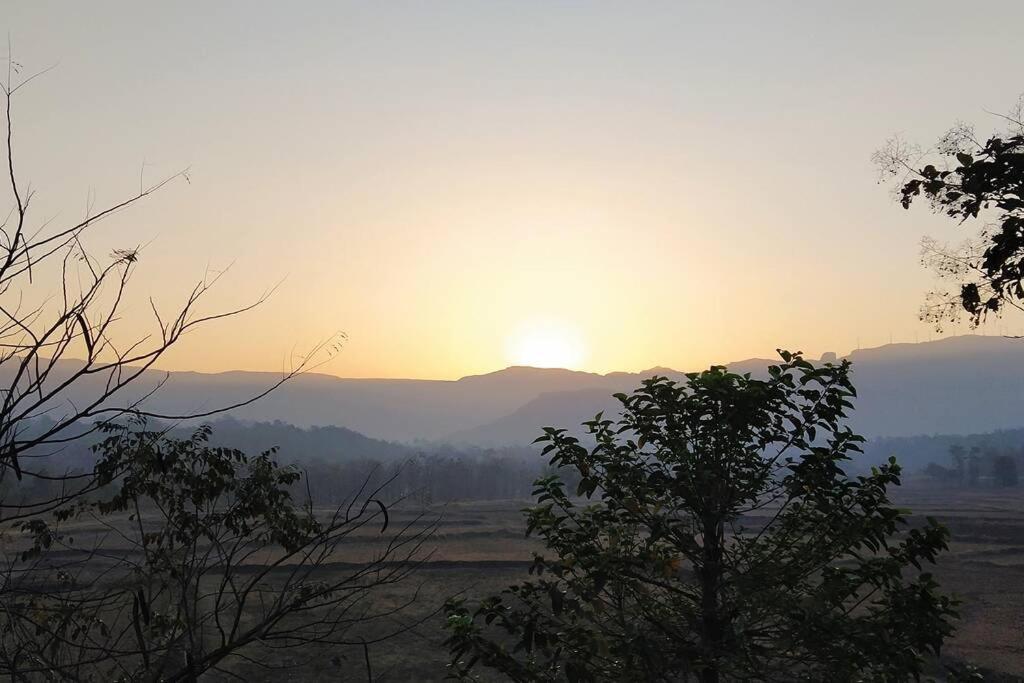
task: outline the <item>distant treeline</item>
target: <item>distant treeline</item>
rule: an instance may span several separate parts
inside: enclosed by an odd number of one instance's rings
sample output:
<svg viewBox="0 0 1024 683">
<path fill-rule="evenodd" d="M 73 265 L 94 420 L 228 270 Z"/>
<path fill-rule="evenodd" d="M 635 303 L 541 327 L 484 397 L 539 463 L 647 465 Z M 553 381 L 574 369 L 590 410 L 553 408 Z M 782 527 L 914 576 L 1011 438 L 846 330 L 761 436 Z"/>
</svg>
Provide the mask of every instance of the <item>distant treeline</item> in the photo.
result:
<svg viewBox="0 0 1024 683">
<path fill-rule="evenodd" d="M 302 428 L 283 422 L 247 422 L 226 418 L 211 422 L 211 445 L 237 449 L 253 455 L 275 448 L 277 462 L 295 465 L 305 473 L 297 495 L 310 493 L 314 504 L 337 505 L 348 499 L 359 489 L 384 487 L 380 494 L 392 500 L 399 497 L 423 504 L 464 500 L 526 499 L 530 497 L 534 481 L 549 469 L 537 450 L 529 448 L 485 448 L 422 444 L 411 446 L 373 439 L 348 429 L 337 427 Z M 58 474 L 91 471 L 95 461 L 91 446 L 100 436 L 88 434 L 59 451 L 34 454 L 46 458 L 48 474 Z M 33 479 L 18 487 L 18 495 L 31 499 L 45 496 L 54 483 L 46 479 Z M 197 425 L 164 425 L 149 423 L 147 429 L 166 429 L 171 436 L 183 438 L 191 434 Z M 40 421 L 32 426 L 33 430 L 44 430 L 47 423 Z M 82 433 L 90 429 L 83 424 Z"/>
<path fill-rule="evenodd" d="M 383 463 L 367 460 L 315 461 L 299 462 L 300 467 L 306 472 L 312 500 L 320 505 L 338 505 L 350 498 L 355 489 L 365 484 L 369 488 L 382 487 L 382 497 L 389 499 L 401 498 L 422 505 L 443 502 L 474 500 L 529 499 L 533 488 L 533 482 L 547 470 L 538 455 L 526 457 L 500 453 L 472 453 L 453 451 L 417 455 L 409 460 Z"/>
<path fill-rule="evenodd" d="M 340 426 L 302 428 L 283 422 L 250 422 L 225 417 L 212 422 L 211 445 L 235 448 L 254 455 L 275 448 L 278 462 L 296 465 L 306 473 L 300 494 L 310 493 L 315 504 L 338 505 L 363 486 L 385 487 L 380 493 L 390 498 L 401 497 L 423 504 L 467 500 L 529 499 L 535 479 L 549 471 L 547 460 L 530 447 L 485 448 L 424 443 L 409 445 L 374 439 Z M 966 487 L 1017 486 L 1020 472 L 1024 472 L 1024 429 L 969 435 L 943 435 L 871 439 L 865 444 L 863 456 L 852 461 L 850 471 L 862 471 L 894 455 L 909 473 L 924 473 L 936 485 Z M 44 457 L 49 475 L 91 471 L 96 458 L 89 447 L 100 437 L 88 435 L 57 452 L 35 453 L 33 457 Z M 19 484 L 18 495 L 31 499 L 46 495 L 56 482 L 38 478 Z M 189 436 L 197 425 L 150 425 L 146 428 L 164 428 L 177 437 Z M 28 431 L 45 430 L 48 422 L 38 419 Z M 0 486 L 9 490 L 13 484 L 6 482 Z"/>
<path fill-rule="evenodd" d="M 1015 487 L 1019 485 L 1019 472 L 1024 466 L 1024 447 L 1010 448 L 998 448 L 989 445 L 985 446 L 973 445 L 968 448 L 956 443 L 949 449 L 949 464 L 945 466 L 935 462 L 928 463 L 924 471 L 936 483 L 953 485 L 970 488 L 984 486 L 1007 487 Z"/>
<path fill-rule="evenodd" d="M 429 444 L 410 446 L 370 438 L 351 430 L 335 427 L 316 427 L 305 429 L 278 421 L 249 423 L 231 419 L 214 422 L 212 442 L 250 452 L 259 452 L 271 446 L 277 447 L 280 461 L 297 464 L 305 473 L 312 499 L 318 504 L 338 505 L 365 483 L 369 487 L 386 486 L 381 492 L 390 498 L 403 497 L 425 504 L 463 500 L 525 499 L 530 497 L 533 482 L 545 471 L 545 462 L 536 451 L 528 448 L 484 448 Z"/>
<path fill-rule="evenodd" d="M 939 435 L 875 439 L 868 442 L 865 448 L 865 463 L 873 464 L 893 455 L 908 471 L 924 473 L 936 484 L 964 487 L 982 487 L 986 486 L 1007 487 L 1019 485 L 1019 472 L 1024 471 L 1024 428 L 980 434 L 962 435 Z"/>
</svg>

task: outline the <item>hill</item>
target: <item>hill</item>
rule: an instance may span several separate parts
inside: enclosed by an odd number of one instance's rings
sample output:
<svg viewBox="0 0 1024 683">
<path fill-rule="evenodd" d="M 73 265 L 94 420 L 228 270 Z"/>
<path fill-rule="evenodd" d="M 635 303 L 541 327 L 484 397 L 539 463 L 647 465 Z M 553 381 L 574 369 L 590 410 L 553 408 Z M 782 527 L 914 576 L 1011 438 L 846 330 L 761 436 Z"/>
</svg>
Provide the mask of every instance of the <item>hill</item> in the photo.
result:
<svg viewBox="0 0 1024 683">
<path fill-rule="evenodd" d="M 235 419 L 263 422 L 282 421 L 301 427 L 320 426 L 344 427 L 374 439 L 403 442 L 426 441 L 492 446 L 529 444 L 543 425 L 573 426 L 601 411 L 616 410 L 610 394 L 635 388 L 644 379 L 658 373 L 679 379 L 683 373 L 669 368 L 652 368 L 644 372 L 599 374 L 558 369 L 514 367 L 455 380 L 349 379 L 313 373 L 292 380 L 260 401 L 231 412 Z M 916 344 L 894 344 L 851 352 L 858 395 L 853 425 L 865 435 L 875 437 L 946 433 L 977 433 L 1024 426 L 1024 341 L 997 337 L 963 336 Z M 212 409 L 251 397 L 279 379 L 275 373 L 229 372 L 213 374 L 175 371 L 147 405 L 154 410 L 178 414 Z M 130 400 L 166 379 L 163 373 L 150 370 L 123 400 Z M 750 359 L 727 364 L 733 371 L 759 373 L 771 362 L 764 359 Z M 81 401 L 84 396 L 80 390 L 65 399 Z"/>
<path fill-rule="evenodd" d="M 855 429 L 870 437 L 893 437 L 926 434 L 962 434 L 1011 429 L 1024 425 L 1024 341 L 998 337 L 962 336 L 915 344 L 894 344 L 850 353 L 858 398 L 851 422 Z M 616 401 L 595 391 L 569 390 L 542 394 L 501 418 L 448 436 L 455 441 L 483 444 L 522 443 L 536 437 L 542 425 L 556 425 L 571 428 L 600 411 L 615 413 Z M 615 373 L 606 376 L 609 391 L 628 391 L 654 371 L 643 373 Z M 771 361 L 758 358 L 727 364 L 735 372 L 761 373 Z M 659 373 L 672 377 L 675 371 L 659 369 Z"/>
</svg>

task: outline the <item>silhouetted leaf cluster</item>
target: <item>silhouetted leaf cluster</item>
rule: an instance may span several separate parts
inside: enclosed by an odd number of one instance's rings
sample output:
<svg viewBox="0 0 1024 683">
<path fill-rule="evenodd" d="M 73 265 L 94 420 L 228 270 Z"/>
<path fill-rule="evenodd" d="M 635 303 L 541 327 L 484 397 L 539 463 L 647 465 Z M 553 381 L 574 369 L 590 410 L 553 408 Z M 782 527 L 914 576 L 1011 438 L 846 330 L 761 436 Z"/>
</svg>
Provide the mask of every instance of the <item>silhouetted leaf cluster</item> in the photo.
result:
<svg viewBox="0 0 1024 683">
<path fill-rule="evenodd" d="M 447 607 L 452 676 L 469 680 L 478 666 L 494 668 L 515 681 L 796 680 L 899 680 L 922 674 L 926 653 L 937 653 L 950 630 L 955 606 L 922 567 L 947 546 L 947 531 L 932 519 L 923 528 L 909 528 L 906 513 L 888 503 L 887 488 L 900 483 L 900 468 L 893 459 L 864 476 L 847 477 L 843 468 L 863 440 L 843 424 L 854 395 L 847 363 L 815 367 L 797 354 L 782 353 L 782 360 L 763 381 L 715 367 L 677 382 L 655 376 L 631 395 L 618 395 L 624 409 L 618 421 L 598 416 L 586 425 L 597 442 L 590 449 L 561 429 L 547 428 L 540 439 L 555 466 L 576 470 L 580 485 L 572 492 L 557 475 L 537 481 L 536 504 L 527 511 L 528 531 L 542 538 L 548 552 L 535 558 L 531 578 L 471 607 L 455 600 Z"/>
<path fill-rule="evenodd" d="M 926 197 L 934 208 L 961 223 L 981 219 L 987 223 L 960 249 L 948 249 L 927 241 L 925 245 L 925 259 L 940 275 L 960 282 L 955 292 L 934 294 L 932 303 L 924 310 L 924 317 L 932 322 L 955 321 L 960 310 L 966 312 L 972 324 L 979 325 L 989 314 L 997 314 L 1007 306 L 1019 308 L 1024 301 L 1024 124 L 1021 119 L 1022 104 L 1018 104 L 1016 113 L 1003 117 L 1011 124 L 1008 133 L 989 137 L 984 143 L 976 141 L 972 129 L 962 125 L 950 131 L 936 147 L 937 159 L 932 163 L 922 163 L 909 148 L 892 141 L 888 149 L 875 156 L 885 173 L 904 176 L 899 188 L 900 203 L 908 209 L 917 198 Z"/>
<path fill-rule="evenodd" d="M 0 673 L 42 680 L 190 681 L 205 672 L 218 671 L 235 656 L 260 664 L 272 649 L 318 643 L 364 648 L 405 628 L 397 616 L 404 604 L 382 607 L 366 600 L 370 592 L 405 579 L 417 566 L 434 525 L 416 517 L 391 533 L 388 506 L 380 499 L 381 486 L 363 486 L 341 507 L 320 511 L 292 499 L 302 473 L 293 466 L 279 466 L 270 450 L 252 458 L 240 450 L 210 445 L 211 428 L 203 426 L 182 440 L 145 428 L 144 422 L 99 425 L 106 437 L 95 446 L 97 492 L 45 517 L 19 523 L 29 547 L 4 572 L 4 609 L 0 611 Z M 357 539 L 364 547 L 371 542 L 372 553 L 344 558 L 351 567 L 326 571 L 328 565 L 339 561 L 345 542 Z M 372 639 L 359 632 L 368 624 L 386 618 L 388 622 Z M 72 531 L 93 528 L 89 541 L 77 543 Z"/>
</svg>

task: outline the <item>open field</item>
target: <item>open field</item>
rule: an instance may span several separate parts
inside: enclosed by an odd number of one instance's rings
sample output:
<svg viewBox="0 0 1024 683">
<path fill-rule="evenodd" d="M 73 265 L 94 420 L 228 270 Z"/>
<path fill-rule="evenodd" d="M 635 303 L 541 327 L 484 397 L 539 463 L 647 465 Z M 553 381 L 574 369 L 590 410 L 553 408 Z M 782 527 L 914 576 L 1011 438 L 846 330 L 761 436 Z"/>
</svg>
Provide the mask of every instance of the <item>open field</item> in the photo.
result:
<svg viewBox="0 0 1024 683">
<path fill-rule="evenodd" d="M 951 549 L 933 571 L 944 588 L 963 600 L 958 634 L 947 644 L 946 656 L 982 666 L 992 680 L 1024 680 L 1024 495 L 1019 490 L 1004 494 L 990 491 L 945 491 L 909 486 L 900 491 L 896 502 L 911 509 L 916 517 L 935 516 L 952 530 Z M 428 618 L 421 626 L 395 640 L 374 647 L 371 651 L 375 679 L 396 681 L 443 680 L 445 657 L 439 616 L 428 617 L 448 596 L 460 593 L 470 596 L 488 594 L 524 577 L 532 551 L 539 547 L 533 540 L 523 538 L 521 508 L 526 503 L 510 501 L 452 504 L 432 510 L 443 514 L 431 563 L 416 575 L 421 590 L 420 600 L 407 617 Z M 334 680 L 340 669 L 328 667 L 305 672 L 321 680 Z M 360 659 L 340 663 L 356 681 L 362 674 Z M 391 588 L 381 599 L 397 602 L 411 586 Z M 246 672 L 251 679 L 275 680 L 254 669 Z"/>
<path fill-rule="evenodd" d="M 458 503 L 431 507 L 420 522 L 415 511 L 394 510 L 391 521 L 393 529 L 411 522 L 415 528 L 437 519 L 437 531 L 428 546 L 433 550 L 428 562 L 406 583 L 381 587 L 374 595 L 375 606 L 395 606 L 406 602 L 418 591 L 415 603 L 396 617 L 369 625 L 353 636 L 370 638 L 401 623 L 419 623 L 404 634 L 368 648 L 375 681 L 423 681 L 444 679 L 446 658 L 439 610 L 447 597 L 459 594 L 472 598 L 490 594 L 526 576 L 529 560 L 539 544 L 523 536 L 522 508 L 524 501 Z M 934 571 L 944 588 L 962 598 L 962 621 L 945 654 L 984 667 L 993 680 L 1024 680 L 1024 496 L 1019 491 L 1010 493 L 945 491 L 910 486 L 900 492 L 896 502 L 913 510 L 915 517 L 934 516 L 949 526 L 954 536 L 950 551 Z M 229 670 L 251 681 L 331 680 L 367 680 L 362 647 L 346 649 L 311 646 L 274 652 L 272 670 L 236 660 Z M 380 538 L 375 528 L 368 528 L 344 545 L 343 551 L 323 569 L 328 572 L 349 572 L 352 564 L 367 560 L 379 546 Z M 84 524 L 76 532 L 85 542 L 95 530 Z"/>
<path fill-rule="evenodd" d="M 897 501 L 913 510 L 916 515 L 936 517 L 950 528 L 952 536 L 950 551 L 940 562 L 934 573 L 941 584 L 962 599 L 960 626 L 947 648 L 948 655 L 966 660 L 988 669 L 1024 680 L 1024 493 L 1019 488 L 1003 494 L 991 491 L 924 490 L 908 488 L 901 491 Z"/>
</svg>

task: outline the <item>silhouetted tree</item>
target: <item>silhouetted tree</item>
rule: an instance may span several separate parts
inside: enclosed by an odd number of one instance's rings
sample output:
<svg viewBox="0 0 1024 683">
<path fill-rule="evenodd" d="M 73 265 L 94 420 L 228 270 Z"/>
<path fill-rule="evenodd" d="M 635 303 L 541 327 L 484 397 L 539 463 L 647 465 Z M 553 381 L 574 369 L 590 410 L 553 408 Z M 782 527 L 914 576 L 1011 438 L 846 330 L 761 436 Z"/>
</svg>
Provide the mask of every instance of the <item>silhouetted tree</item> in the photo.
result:
<svg viewBox="0 0 1024 683">
<path fill-rule="evenodd" d="M 960 483 L 956 471 L 931 462 L 924 468 L 924 473 L 936 482 L 941 484 Z"/>
<path fill-rule="evenodd" d="M 1016 460 L 1011 455 L 1000 455 L 995 458 L 993 462 L 993 478 L 996 485 L 1002 487 L 1014 487 L 1018 485 L 1018 473 Z"/>
<path fill-rule="evenodd" d="M 207 446 L 205 429 L 186 440 L 167 439 L 162 432 L 131 429 L 125 423 L 149 418 L 177 420 L 209 416 L 250 403 L 311 366 L 321 352 L 337 348 L 333 338 L 296 361 L 294 367 L 259 395 L 197 413 L 157 415 L 146 402 L 163 382 L 138 386 L 157 361 L 195 328 L 257 307 L 267 295 L 231 311 L 203 313 L 199 306 L 220 275 L 198 280 L 175 310 L 163 311 L 151 300 L 152 331 L 135 339 L 117 334 L 141 251 L 133 246 L 98 258 L 85 247 L 89 229 L 187 175 L 181 172 L 139 189 L 104 209 L 88 205 L 84 217 L 65 225 L 32 218 L 34 193 L 16 171 L 12 109 L 16 94 L 39 74 L 17 80 L 22 67 L 9 58 L 7 78 L 2 82 L 6 148 L 4 170 L 12 208 L 0 225 L 0 520 L 25 534 L 27 546 L 18 547 L 7 528 L 0 572 L 0 671 L 13 680 L 191 680 L 233 656 L 247 656 L 254 649 L 314 642 L 350 643 L 351 627 L 373 616 L 365 605 L 368 592 L 406 576 L 426 531 L 403 532 L 386 539 L 378 555 L 356 562 L 361 568 L 327 577 L 319 570 L 344 541 L 371 525 L 386 528 L 388 513 L 375 488 L 363 488 L 349 503 L 324 519 L 292 503 L 289 490 L 297 484 L 297 472 L 276 466 L 269 454 L 249 459 L 241 451 Z M 55 455 L 106 434 L 96 456 L 75 473 L 50 466 Z M 87 521 L 106 530 L 92 544 L 76 543 L 67 526 Z"/>
<path fill-rule="evenodd" d="M 945 321 L 956 321 L 962 312 L 966 312 L 972 324 L 977 325 L 989 314 L 997 314 L 1007 306 L 1024 310 L 1024 101 L 1023 97 L 1011 113 L 1003 117 L 1009 125 L 1005 133 L 993 135 L 983 142 L 978 140 L 972 127 L 960 125 L 949 131 L 929 153 L 895 139 L 883 150 L 876 154 L 876 160 L 885 174 L 900 178 L 899 191 L 902 205 L 907 209 L 919 195 L 926 197 L 935 208 L 961 223 L 981 219 L 983 226 L 959 248 L 948 248 L 930 240 L 924 242 L 924 260 L 942 276 L 954 281 L 957 286 L 951 291 L 933 293 L 923 311 L 923 318 L 940 325 Z"/>
<path fill-rule="evenodd" d="M 237 450 L 208 446 L 209 428 L 202 428 L 182 441 L 140 428 L 107 425 L 105 440 L 97 447 L 100 488 L 91 499 L 48 520 L 34 519 L 21 525 L 29 543 L 0 576 L 5 586 L 0 621 L 0 671 L 16 680 L 141 681 L 192 681 L 205 672 L 222 671 L 231 661 L 264 662 L 273 649 L 315 643 L 355 647 L 361 664 L 368 646 L 406 628 L 394 618 L 403 605 L 368 601 L 371 592 L 405 579 L 425 556 L 422 549 L 434 526 L 417 518 L 388 535 L 389 513 L 378 488 L 361 490 L 343 506 L 318 516 L 310 503 L 295 504 L 290 491 L 301 478 L 298 469 L 278 466 L 271 451 L 252 458 Z M 94 540 L 81 537 L 91 525 L 100 535 Z M 341 560 L 354 568 L 346 570 L 330 566 Z"/>
<path fill-rule="evenodd" d="M 18 79 L 22 67 L 9 58 L 7 78 L 1 83 L 6 149 L 4 168 L 11 206 L 0 226 L 0 480 L 52 481 L 55 475 L 61 480 L 52 497 L 27 497 L 19 494 L 26 489 L 14 486 L 0 501 L 0 518 L 11 522 L 53 510 L 92 490 L 97 483 L 89 474 L 66 478 L 44 470 L 49 455 L 90 433 L 97 425 L 129 414 L 176 419 L 204 417 L 254 401 L 307 367 L 319 351 L 333 347 L 333 338 L 306 356 L 264 392 L 237 403 L 186 415 L 156 415 L 147 409 L 146 400 L 161 387 L 159 381 L 138 387 L 146 372 L 189 332 L 207 323 L 242 313 L 262 303 L 266 295 L 234 310 L 202 313 L 199 305 L 220 276 L 204 277 L 190 288 L 181 307 L 162 312 L 151 299 L 152 331 L 135 339 L 118 335 L 130 283 L 143 255 L 138 247 L 116 249 L 106 258 L 94 256 L 85 245 L 88 232 L 100 222 L 135 205 L 175 181 L 189 179 L 184 171 L 148 185 L 141 182 L 137 191 L 102 209 L 89 204 L 82 218 L 63 225 L 47 220 L 34 220 L 30 211 L 37 192 L 19 178 L 15 159 L 13 105 L 16 95 L 40 73 Z"/>
<path fill-rule="evenodd" d="M 899 484 L 900 469 L 893 459 L 863 477 L 847 477 L 842 469 L 863 440 L 843 424 L 854 393 L 847 363 L 814 367 L 800 356 L 782 352 L 783 364 L 769 368 L 767 380 L 729 373 L 720 367 L 689 375 L 683 384 L 655 376 L 630 396 L 618 395 L 624 409 L 617 423 L 599 416 L 585 425 L 597 443 L 591 449 L 561 429 L 546 428 L 541 439 L 555 466 L 572 469 L 580 476 L 574 496 L 556 474 L 539 480 L 526 528 L 543 539 L 548 552 L 535 558 L 531 578 L 471 608 L 456 600 L 448 604 L 448 624 L 452 674 L 468 680 L 477 666 L 493 668 L 515 681 L 796 680 L 900 680 L 921 675 L 925 653 L 936 653 L 951 630 L 953 602 L 941 594 L 931 575 L 918 569 L 946 547 L 948 532 L 932 519 L 922 528 L 908 529 L 905 514 L 888 502 L 887 487 Z"/>
<path fill-rule="evenodd" d="M 949 449 L 956 481 L 961 485 L 965 484 L 967 479 L 966 468 L 967 459 L 966 450 L 961 444 L 953 444 Z"/>
<path fill-rule="evenodd" d="M 967 456 L 965 484 L 969 487 L 974 487 L 978 485 L 981 475 L 981 449 L 977 446 L 973 446 Z"/>
</svg>

